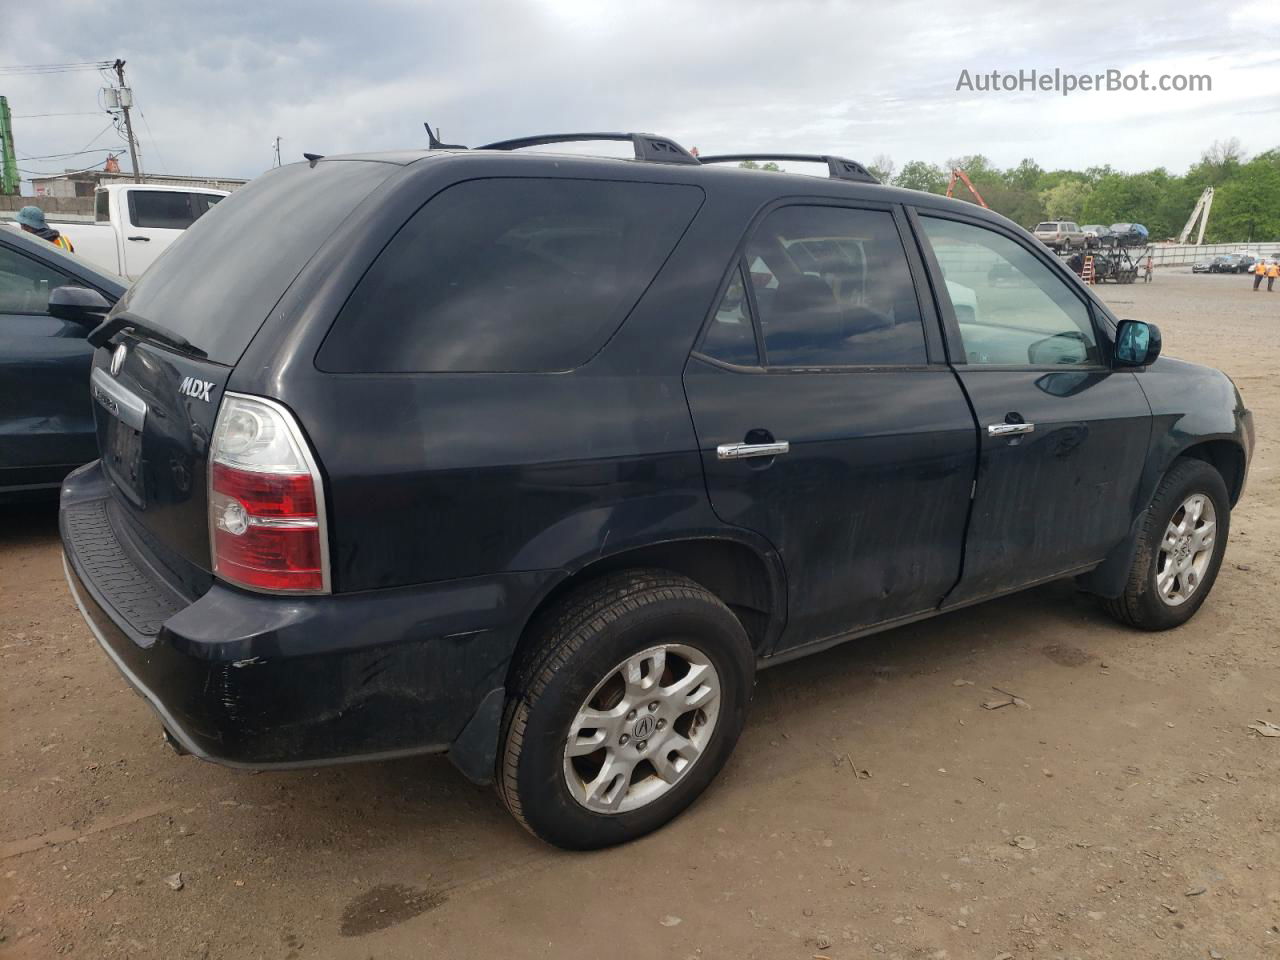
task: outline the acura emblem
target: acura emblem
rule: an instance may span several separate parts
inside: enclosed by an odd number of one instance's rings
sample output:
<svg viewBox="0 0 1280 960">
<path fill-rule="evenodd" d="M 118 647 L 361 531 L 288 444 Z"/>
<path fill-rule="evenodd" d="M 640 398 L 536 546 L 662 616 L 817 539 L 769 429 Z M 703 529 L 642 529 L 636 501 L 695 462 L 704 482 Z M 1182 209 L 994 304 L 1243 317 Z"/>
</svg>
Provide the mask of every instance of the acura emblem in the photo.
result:
<svg viewBox="0 0 1280 960">
<path fill-rule="evenodd" d="M 122 368 L 127 354 L 127 346 L 123 344 L 119 344 L 116 348 L 112 355 L 109 367 L 109 371 L 112 376 L 117 376 Z"/>
</svg>

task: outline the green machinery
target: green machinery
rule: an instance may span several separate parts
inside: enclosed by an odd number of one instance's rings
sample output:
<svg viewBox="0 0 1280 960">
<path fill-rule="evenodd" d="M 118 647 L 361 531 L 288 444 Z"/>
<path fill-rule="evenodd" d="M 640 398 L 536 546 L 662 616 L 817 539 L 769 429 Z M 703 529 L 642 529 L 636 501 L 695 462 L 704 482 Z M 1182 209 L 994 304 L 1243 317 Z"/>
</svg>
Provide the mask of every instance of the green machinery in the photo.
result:
<svg viewBox="0 0 1280 960">
<path fill-rule="evenodd" d="M 16 195 L 19 191 L 19 174 L 14 146 L 12 118 L 7 98 L 0 95 L 0 195 Z"/>
</svg>

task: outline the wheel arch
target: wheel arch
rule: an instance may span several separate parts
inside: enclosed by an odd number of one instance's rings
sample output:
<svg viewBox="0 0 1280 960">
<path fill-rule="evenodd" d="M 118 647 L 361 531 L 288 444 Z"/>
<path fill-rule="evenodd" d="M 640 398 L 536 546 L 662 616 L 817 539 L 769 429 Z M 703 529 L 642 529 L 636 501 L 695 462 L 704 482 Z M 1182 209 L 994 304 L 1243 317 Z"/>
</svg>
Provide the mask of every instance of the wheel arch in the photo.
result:
<svg viewBox="0 0 1280 960">
<path fill-rule="evenodd" d="M 699 535 L 634 546 L 589 559 L 568 570 L 546 590 L 525 616 L 512 660 L 513 668 L 531 641 L 530 627 L 541 614 L 571 591 L 608 574 L 631 568 L 658 568 L 680 574 L 711 591 L 736 615 L 746 631 L 757 657 L 774 645 L 786 621 L 786 600 L 785 579 L 780 561 L 771 549 L 733 537 Z"/>
<path fill-rule="evenodd" d="M 1137 546 L 1139 527 L 1161 481 L 1180 460 L 1187 459 L 1199 460 L 1214 468 L 1222 477 L 1228 491 L 1230 505 L 1234 507 L 1241 494 L 1246 472 L 1246 459 L 1244 449 L 1236 439 L 1215 438 L 1195 441 L 1173 453 L 1154 476 L 1136 512 L 1128 534 L 1094 570 L 1077 577 L 1077 583 L 1082 589 L 1108 599 L 1116 598 L 1124 591 Z"/>
<path fill-rule="evenodd" d="M 1170 462 L 1166 468 L 1166 473 L 1178 459 L 1188 458 L 1200 460 L 1215 468 L 1222 477 L 1228 491 L 1231 507 L 1236 505 L 1242 493 L 1246 469 L 1246 458 L 1244 448 L 1234 439 L 1214 439 L 1194 443 L 1180 451 Z"/>
</svg>

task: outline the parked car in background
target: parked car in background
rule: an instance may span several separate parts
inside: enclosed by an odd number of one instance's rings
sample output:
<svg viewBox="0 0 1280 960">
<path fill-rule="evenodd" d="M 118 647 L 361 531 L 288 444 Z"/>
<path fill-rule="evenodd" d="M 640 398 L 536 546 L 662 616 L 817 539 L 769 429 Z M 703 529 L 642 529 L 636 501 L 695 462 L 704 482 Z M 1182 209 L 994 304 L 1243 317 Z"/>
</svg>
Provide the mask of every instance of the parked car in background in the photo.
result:
<svg viewBox="0 0 1280 960">
<path fill-rule="evenodd" d="M 1033 236 L 1052 249 L 1065 252 L 1086 246 L 1084 233 L 1076 223 L 1069 221 L 1047 221 L 1039 224 L 1034 228 Z"/>
<path fill-rule="evenodd" d="M 1128 246 L 1143 246 L 1149 242 L 1149 232 L 1142 224 L 1121 222 L 1112 224 L 1110 228 L 1114 236 L 1117 245 Z"/>
<path fill-rule="evenodd" d="M 64 481 L 60 518 L 69 587 L 104 651 L 147 700 L 180 750 L 236 767 L 269 768 L 443 751 L 473 781 L 494 783 L 511 814 L 537 837 L 568 848 L 593 848 L 635 839 L 677 816 L 716 777 L 745 725 L 757 669 L 1054 579 L 1073 576 L 1121 622 L 1152 631 L 1191 619 L 1214 586 L 1254 445 L 1253 415 L 1224 373 L 1163 356 L 1156 326 L 1119 317 L 1024 229 L 978 205 L 879 184 L 857 162 L 822 156 L 831 178 L 738 169 L 742 155 L 697 158 L 666 138 L 634 134 L 635 160 L 516 150 L 556 136 L 459 149 L 323 158 L 270 171 L 232 195 L 135 285 L 96 332 L 92 375 L 100 458 Z"/>
<path fill-rule="evenodd" d="M 1234 272 L 1234 265 L 1228 260 L 1227 256 L 1221 255 L 1211 258 L 1202 260 L 1195 262 L 1192 266 L 1192 273 L 1209 273 Z"/>
<path fill-rule="evenodd" d="M 138 278 L 174 240 L 225 196 L 228 192 L 214 189 L 141 184 L 115 184 L 98 188 L 95 194 L 95 219 L 93 223 L 70 221 L 50 222 L 73 243 L 77 255 L 105 270 L 133 280 Z"/>
<path fill-rule="evenodd" d="M 1255 257 L 1249 254 L 1242 254 L 1236 264 L 1236 273 L 1247 273 L 1253 270 L 1256 266 L 1257 261 Z"/>
<path fill-rule="evenodd" d="M 1086 247 L 1095 249 L 1110 247 L 1116 245 L 1115 235 L 1108 226 L 1097 224 L 1087 224 L 1080 227 L 1084 235 Z"/>
<path fill-rule="evenodd" d="M 55 494 L 67 472 L 98 457 L 88 382 L 92 350 L 85 338 L 90 328 L 98 324 L 126 289 L 125 279 L 106 273 L 40 238 L 10 230 L 0 230 L 0 502 Z"/>
</svg>

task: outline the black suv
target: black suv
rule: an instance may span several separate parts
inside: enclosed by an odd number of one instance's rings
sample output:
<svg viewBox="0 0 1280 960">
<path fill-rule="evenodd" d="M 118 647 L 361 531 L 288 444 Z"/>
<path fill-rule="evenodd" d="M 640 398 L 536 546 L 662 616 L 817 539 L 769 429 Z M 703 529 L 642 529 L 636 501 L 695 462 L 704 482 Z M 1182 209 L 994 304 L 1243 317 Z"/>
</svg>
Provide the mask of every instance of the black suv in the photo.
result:
<svg viewBox="0 0 1280 960">
<path fill-rule="evenodd" d="M 1060 577 L 1075 576 L 1124 622 L 1150 630 L 1181 625 L 1203 604 L 1217 575 L 1254 441 L 1251 414 L 1221 372 L 1163 357 L 1155 326 L 1117 319 L 1058 259 L 1012 222 L 971 204 L 880 185 L 856 163 L 833 157 L 760 157 L 825 162 L 828 178 L 736 169 L 743 156 L 696 158 L 663 137 L 611 135 L 634 142 L 635 160 L 515 151 L 555 137 L 453 149 L 316 159 L 265 173 L 195 223 L 96 330 L 92 385 L 101 458 L 65 481 L 60 525 L 71 589 L 102 647 L 155 710 L 177 749 L 236 767 L 283 767 L 444 751 L 471 780 L 494 781 L 509 810 L 536 835 L 563 847 L 592 848 L 637 837 L 675 816 L 715 778 L 743 728 L 758 668 Z"/>
</svg>

